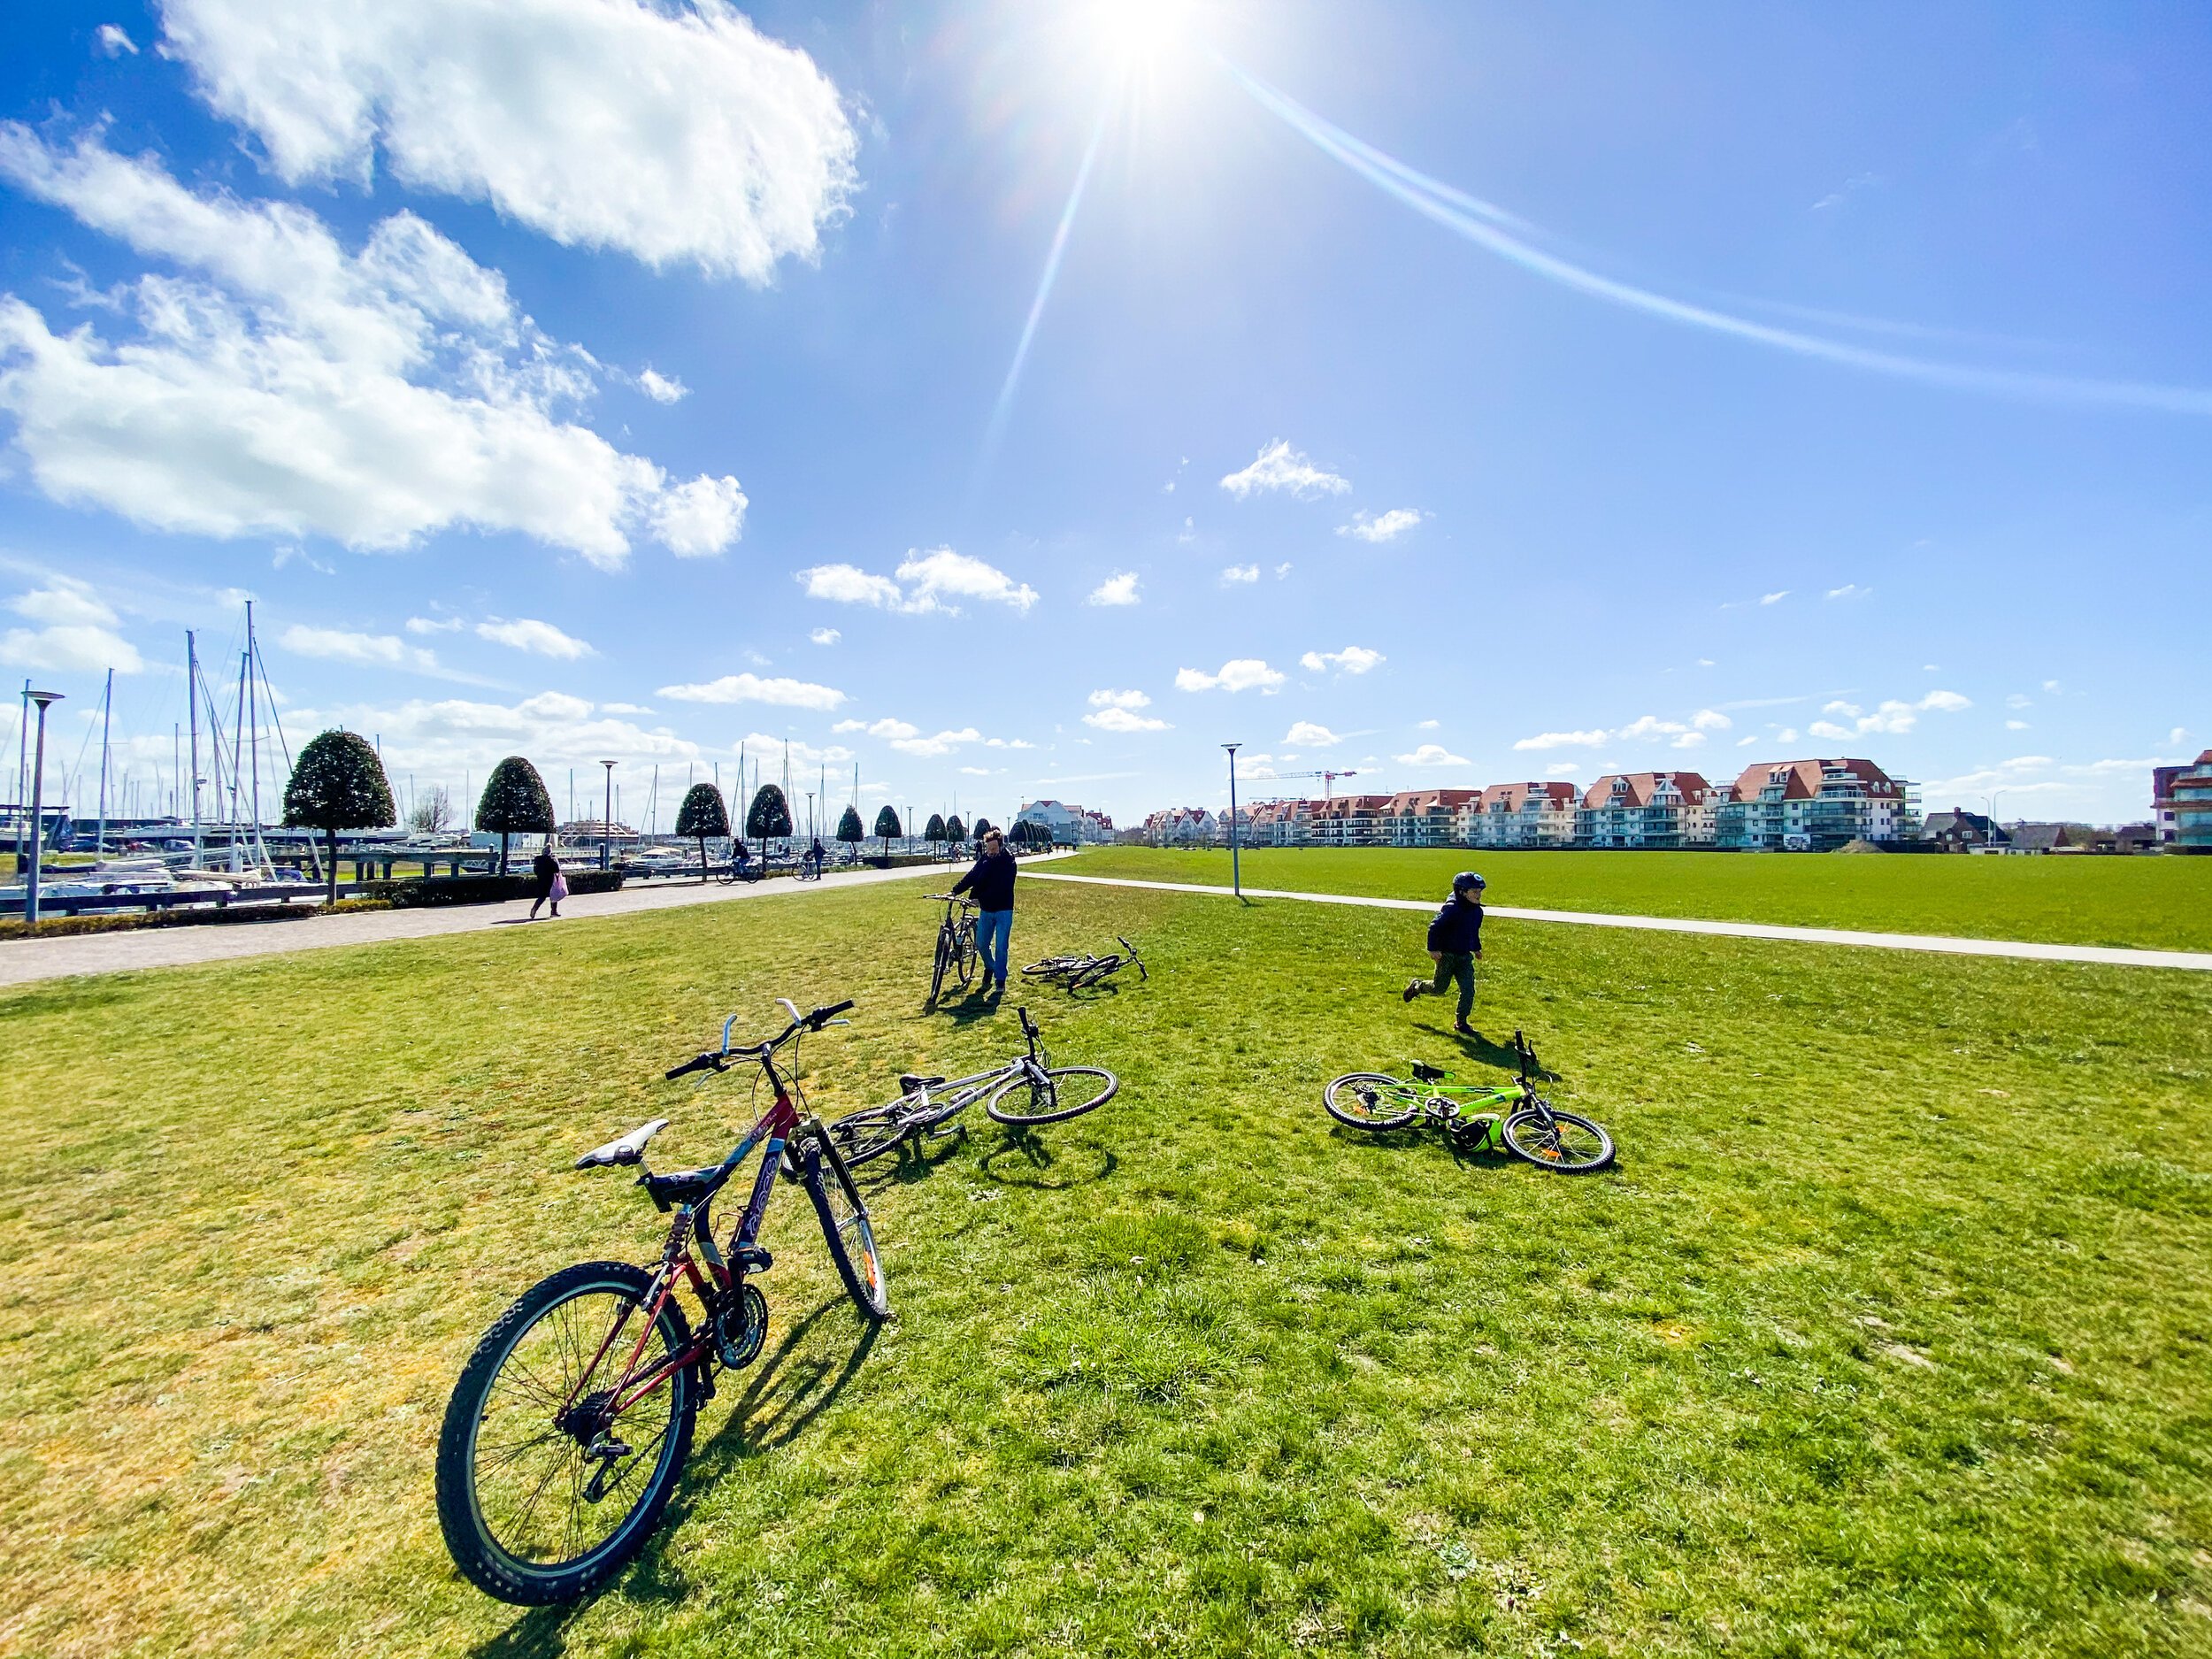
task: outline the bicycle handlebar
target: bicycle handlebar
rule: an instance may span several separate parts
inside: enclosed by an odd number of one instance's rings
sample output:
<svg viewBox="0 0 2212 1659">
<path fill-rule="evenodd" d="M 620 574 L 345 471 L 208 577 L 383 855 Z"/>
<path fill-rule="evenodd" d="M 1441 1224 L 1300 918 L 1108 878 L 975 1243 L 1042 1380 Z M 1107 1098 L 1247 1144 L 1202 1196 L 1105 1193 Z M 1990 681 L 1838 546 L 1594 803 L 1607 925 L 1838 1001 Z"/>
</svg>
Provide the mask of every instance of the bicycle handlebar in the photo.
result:
<svg viewBox="0 0 2212 1659">
<path fill-rule="evenodd" d="M 773 1000 L 791 1014 L 791 1021 L 781 1033 L 755 1044 L 733 1047 L 729 1041 L 729 1031 L 739 1016 L 733 1014 L 725 1022 L 722 1049 L 718 1052 L 704 1052 L 664 1073 L 666 1079 L 672 1080 L 692 1072 L 703 1071 L 723 1071 L 738 1058 L 762 1058 L 785 1044 L 803 1030 L 818 1031 L 832 1024 L 849 1024 L 835 1018 L 856 1005 L 852 998 L 802 1014 L 789 999 L 777 997 Z"/>
<path fill-rule="evenodd" d="M 723 1069 L 720 1055 L 702 1052 L 692 1059 L 668 1070 L 664 1075 L 668 1081 L 697 1071 Z"/>
</svg>

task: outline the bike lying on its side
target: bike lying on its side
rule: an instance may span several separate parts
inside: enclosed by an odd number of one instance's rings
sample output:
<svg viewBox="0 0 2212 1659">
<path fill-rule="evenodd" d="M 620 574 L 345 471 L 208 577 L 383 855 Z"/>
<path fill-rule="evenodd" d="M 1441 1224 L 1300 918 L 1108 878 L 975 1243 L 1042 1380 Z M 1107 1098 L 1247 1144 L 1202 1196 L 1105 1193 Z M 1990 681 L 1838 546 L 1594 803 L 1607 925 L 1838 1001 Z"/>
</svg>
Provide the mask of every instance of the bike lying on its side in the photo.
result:
<svg viewBox="0 0 2212 1659">
<path fill-rule="evenodd" d="M 889 1313 L 883 1272 L 866 1208 L 835 1142 L 795 1104 L 795 1056 L 780 1070 L 776 1054 L 853 1006 L 849 1001 L 803 1014 L 781 998 L 791 1022 L 778 1037 L 733 1048 L 725 1022 L 722 1047 L 668 1071 L 668 1079 L 754 1062 L 771 1087 L 773 1103 L 721 1163 L 666 1174 L 642 1169 L 647 1143 L 669 1123 L 659 1118 L 578 1159 L 577 1169 L 639 1165 L 638 1181 L 660 1210 L 675 1212 L 659 1261 L 649 1268 L 604 1260 L 557 1271 L 521 1295 L 488 1330 L 463 1370 L 445 1414 L 435 1464 L 440 1527 L 457 1567 L 487 1594 L 519 1606 L 570 1601 L 596 1590 L 643 1548 L 670 1501 L 717 1366 L 740 1368 L 758 1356 L 767 1333 L 766 1301 L 749 1278 L 772 1265 L 757 1235 L 779 1174 L 798 1177 L 813 1202 L 830 1256 L 852 1302 L 872 1323 Z M 710 1204 L 755 1148 L 762 1154 L 745 1208 L 724 1253 L 714 1241 Z M 687 1283 L 702 1306 L 695 1326 L 675 1293 Z"/>
<path fill-rule="evenodd" d="M 1018 1010 L 1026 1048 L 999 1066 L 959 1079 L 909 1074 L 900 1077 L 901 1099 L 852 1113 L 826 1124 L 825 1131 L 849 1166 L 857 1167 L 892 1150 L 905 1141 L 927 1135 L 955 1133 L 962 1127 L 952 1120 L 979 1099 L 994 1121 L 1017 1128 L 1063 1121 L 1089 1111 L 1112 1099 L 1119 1083 L 1112 1072 L 1095 1067 L 1053 1067 L 1040 1043 L 1041 1033 L 1025 1007 Z"/>
<path fill-rule="evenodd" d="M 1141 980 L 1148 979 L 1148 972 L 1135 947 L 1121 936 L 1116 935 L 1123 951 L 1101 955 L 1066 955 L 1046 957 L 1020 970 L 1025 978 L 1061 985 L 1071 991 L 1099 984 L 1133 964 L 1139 970 Z"/>
<path fill-rule="evenodd" d="M 1517 1082 L 1508 1086 L 1452 1082 L 1453 1072 L 1416 1062 L 1411 1082 L 1380 1073 L 1353 1073 L 1333 1079 L 1325 1090 L 1325 1105 L 1331 1117 L 1349 1127 L 1379 1132 L 1395 1130 L 1421 1120 L 1439 1125 L 1465 1150 L 1506 1149 L 1538 1166 L 1564 1173 L 1586 1173 L 1603 1169 L 1614 1160 L 1616 1148 L 1608 1130 L 1590 1119 L 1555 1109 L 1534 1087 L 1534 1079 L 1542 1073 L 1534 1051 L 1517 1029 L 1512 1041 L 1519 1068 Z"/>
<path fill-rule="evenodd" d="M 972 898 L 949 894 L 923 895 L 932 901 L 942 901 L 947 906 L 936 937 L 929 994 L 925 1004 L 925 1011 L 933 1010 L 949 976 L 964 991 L 972 984 L 979 956 L 975 937 L 977 904 Z"/>
</svg>

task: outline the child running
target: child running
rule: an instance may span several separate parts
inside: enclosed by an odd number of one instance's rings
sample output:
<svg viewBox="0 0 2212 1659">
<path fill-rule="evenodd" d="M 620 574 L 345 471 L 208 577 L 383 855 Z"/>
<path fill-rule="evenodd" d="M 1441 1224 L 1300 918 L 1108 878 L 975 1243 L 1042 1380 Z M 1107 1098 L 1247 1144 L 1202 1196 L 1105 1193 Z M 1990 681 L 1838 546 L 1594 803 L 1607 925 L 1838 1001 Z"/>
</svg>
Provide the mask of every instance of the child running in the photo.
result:
<svg viewBox="0 0 2212 1659">
<path fill-rule="evenodd" d="M 1459 987 L 1455 1032 L 1464 1036 L 1479 1036 L 1470 1022 L 1476 990 L 1475 964 L 1481 959 L 1481 929 L 1484 914 L 1480 895 L 1486 885 L 1482 875 L 1465 871 L 1454 877 L 1452 893 L 1428 926 L 1426 944 L 1436 967 L 1432 982 L 1417 978 L 1406 986 L 1402 999 L 1409 1003 L 1422 995 L 1444 995 L 1454 982 Z"/>
</svg>

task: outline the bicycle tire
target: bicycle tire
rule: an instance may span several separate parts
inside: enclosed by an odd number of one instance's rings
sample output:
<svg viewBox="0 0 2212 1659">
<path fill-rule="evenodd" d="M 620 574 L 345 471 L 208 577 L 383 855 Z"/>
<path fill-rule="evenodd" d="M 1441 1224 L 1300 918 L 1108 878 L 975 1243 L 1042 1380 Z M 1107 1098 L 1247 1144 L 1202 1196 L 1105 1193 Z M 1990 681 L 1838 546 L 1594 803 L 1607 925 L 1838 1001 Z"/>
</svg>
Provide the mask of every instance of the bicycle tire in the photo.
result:
<svg viewBox="0 0 2212 1659">
<path fill-rule="evenodd" d="M 1333 1080 L 1325 1089 L 1324 1104 L 1331 1118 L 1350 1128 L 1385 1133 L 1410 1124 L 1421 1112 L 1422 1098 L 1413 1086 L 1386 1073 L 1351 1073 Z M 1379 1086 L 1365 1092 L 1357 1087 L 1363 1084 Z"/>
<path fill-rule="evenodd" d="M 883 1270 L 866 1208 L 847 1166 L 832 1142 L 810 1137 L 801 1158 L 801 1177 L 817 1211 L 827 1249 L 850 1300 L 864 1317 L 879 1323 L 888 1316 L 889 1307 Z M 849 1233 L 856 1240 L 857 1253 L 846 1243 Z"/>
<path fill-rule="evenodd" d="M 981 955 L 975 941 L 973 924 L 970 922 L 961 927 L 958 932 L 954 967 L 961 990 L 966 991 L 972 984 Z"/>
<path fill-rule="evenodd" d="M 1088 988 L 1104 982 L 1118 972 L 1125 964 L 1124 958 L 1108 957 L 1096 960 L 1071 975 L 1067 982 L 1069 991 Z"/>
<path fill-rule="evenodd" d="M 1551 1109 L 1550 1115 L 1555 1123 L 1583 1133 L 1569 1142 L 1544 1122 L 1543 1113 L 1525 1109 L 1507 1118 L 1501 1132 L 1508 1148 L 1523 1159 L 1553 1171 L 1571 1174 L 1593 1173 L 1612 1163 L 1617 1150 L 1609 1132 L 1597 1123 L 1578 1115 Z"/>
<path fill-rule="evenodd" d="M 485 1594 L 512 1605 L 533 1606 L 569 1602 L 595 1592 L 630 1562 L 648 1542 L 666 1508 L 691 1444 L 699 1402 L 694 1367 L 677 1370 L 647 1401 L 666 1392 L 669 1421 L 656 1438 L 659 1452 L 632 1506 L 596 1546 L 570 1559 L 528 1559 L 497 1535 L 487 1517 L 479 1477 L 480 1440 L 495 1409 L 495 1393 L 509 1363 L 532 1333 L 565 1308 L 596 1293 L 638 1306 L 649 1289 L 653 1275 L 634 1264 L 596 1261 L 564 1269 L 524 1292 L 487 1330 L 458 1378 L 442 1426 L 434 1476 L 436 1506 L 444 1541 L 458 1571 Z M 507 1449 L 494 1468 L 518 1463 L 534 1444 L 546 1447 L 546 1457 L 522 1465 L 518 1482 L 525 1484 L 541 1462 L 552 1463 L 538 1491 L 541 1495 L 571 1463 L 582 1466 L 581 1446 L 565 1429 L 551 1428 L 537 1440 Z M 518 1371 L 516 1422 L 502 1417 L 501 1432 L 524 1432 L 551 1392 L 524 1363 Z M 672 1297 L 655 1322 L 665 1353 L 681 1352 L 692 1340 L 684 1316 Z M 537 1500 L 534 1496 L 511 1530 L 526 1531 Z M 571 1505 L 582 1494 L 576 1471 L 570 1471 Z"/>
<path fill-rule="evenodd" d="M 939 998 L 952 952 L 948 929 L 941 926 L 933 958 L 930 988 L 925 1005 L 925 1011 L 933 1010 Z"/>
<path fill-rule="evenodd" d="M 1044 1072 L 1048 1086 L 1042 1089 L 1025 1072 L 1018 1072 L 996 1087 L 985 1102 L 985 1110 L 991 1118 L 1004 1125 L 1022 1128 L 1066 1120 L 1087 1112 L 1112 1099 L 1119 1088 L 1118 1078 L 1100 1067 L 1052 1067 Z M 1074 1106 L 1062 1104 L 1061 1082 L 1063 1079 L 1102 1079 L 1105 1087 L 1094 1095 Z M 1000 1101 L 1018 1087 L 1026 1087 L 1032 1107 L 1042 1107 L 1024 1114 L 1001 1109 Z"/>
<path fill-rule="evenodd" d="M 849 1168 L 857 1168 L 895 1148 L 934 1124 L 934 1117 L 903 1114 L 899 1110 L 908 1102 L 903 1096 L 900 1101 L 845 1115 L 826 1124 L 824 1128 Z"/>
<path fill-rule="evenodd" d="M 1046 957 L 1019 970 L 1025 978 L 1051 979 L 1079 968 L 1084 964 L 1086 959 L 1073 956 Z"/>
</svg>

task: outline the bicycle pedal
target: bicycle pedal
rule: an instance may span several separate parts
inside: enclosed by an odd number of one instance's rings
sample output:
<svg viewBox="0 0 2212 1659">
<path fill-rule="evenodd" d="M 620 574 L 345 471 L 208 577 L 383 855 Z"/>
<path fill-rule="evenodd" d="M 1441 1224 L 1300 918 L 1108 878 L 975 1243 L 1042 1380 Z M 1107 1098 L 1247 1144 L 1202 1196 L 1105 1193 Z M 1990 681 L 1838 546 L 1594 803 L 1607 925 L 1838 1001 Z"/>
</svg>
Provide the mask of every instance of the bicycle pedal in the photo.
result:
<svg viewBox="0 0 2212 1659">
<path fill-rule="evenodd" d="M 764 1272 L 772 1267 L 772 1256 L 766 1248 L 757 1244 L 735 1246 L 731 1258 L 733 1265 L 747 1273 Z"/>
<path fill-rule="evenodd" d="M 966 1132 L 965 1124 L 957 1122 L 932 1125 L 925 1131 L 926 1137 L 933 1139 L 955 1135 L 964 1135 Z"/>
</svg>

